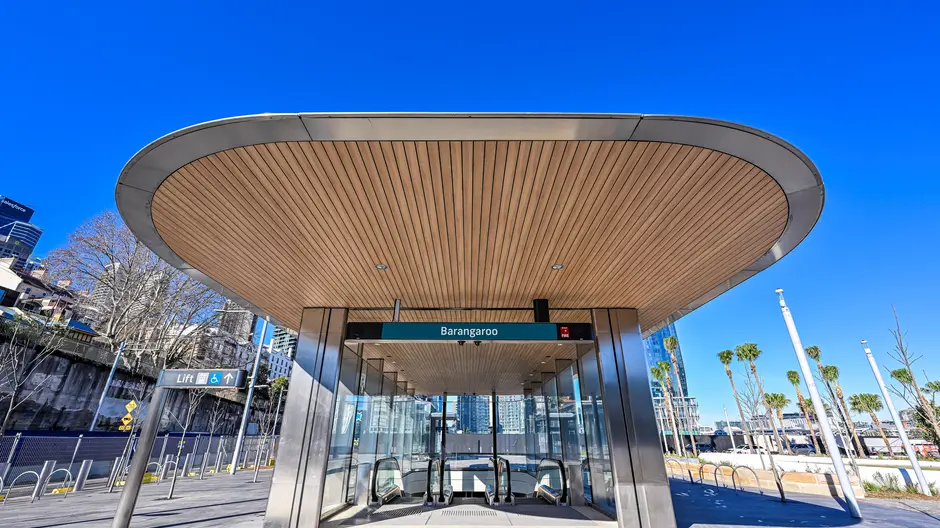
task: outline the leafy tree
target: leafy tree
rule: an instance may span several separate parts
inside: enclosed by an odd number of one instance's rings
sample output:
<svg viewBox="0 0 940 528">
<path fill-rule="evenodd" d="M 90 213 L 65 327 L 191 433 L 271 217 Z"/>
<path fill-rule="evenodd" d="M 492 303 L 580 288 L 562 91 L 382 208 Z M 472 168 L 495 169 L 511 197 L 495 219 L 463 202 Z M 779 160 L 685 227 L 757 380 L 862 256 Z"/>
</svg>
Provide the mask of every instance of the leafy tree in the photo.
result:
<svg viewBox="0 0 940 528">
<path fill-rule="evenodd" d="M 679 344 L 676 336 L 667 336 L 664 340 L 664 346 L 670 354 L 670 358 L 672 369 L 675 374 L 677 388 L 680 400 L 684 409 L 686 404 L 684 391 L 679 374 L 679 369 L 677 359 L 675 352 L 678 348 Z M 692 439 L 691 445 L 693 450 L 694 456 L 698 457 L 698 452 L 694 433 L 691 429 L 691 424 L 689 420 L 686 420 L 686 424 L 689 426 Z"/>
<path fill-rule="evenodd" d="M 881 398 L 877 394 L 869 393 L 853 394 L 849 398 L 849 404 L 852 410 L 857 413 L 862 413 L 867 412 L 878 429 L 881 436 L 887 448 L 889 456 L 893 457 L 894 453 L 887 436 L 879 419 L 876 414 L 883 409 Z"/>
<path fill-rule="evenodd" d="M 838 381 L 840 374 L 839 369 L 833 365 L 828 365 L 823 367 L 822 374 L 823 380 L 832 385 L 835 391 L 835 395 L 838 403 L 843 411 L 846 418 L 846 425 L 854 441 L 860 457 L 866 459 L 865 450 L 858 436 L 845 401 L 844 394 Z"/>
<path fill-rule="evenodd" d="M 742 425 L 749 440 L 749 447 L 753 455 L 756 443 L 754 438 L 751 433 L 748 421 L 743 410 L 740 397 L 734 382 L 733 375 L 730 365 L 734 357 L 734 353 L 730 350 L 724 350 L 717 354 L 718 359 L 723 365 L 734 395 Z"/>
<path fill-rule="evenodd" d="M 816 437 L 813 420 L 807 408 L 807 401 L 802 395 L 800 386 L 801 382 L 801 378 L 798 372 L 794 370 L 787 371 L 787 379 L 795 388 L 800 408 L 807 422 L 810 432 L 810 437 L 817 453 L 822 453 Z"/>
<path fill-rule="evenodd" d="M 650 369 L 651 376 L 656 380 L 660 382 L 664 389 L 664 396 L 671 429 L 673 433 L 673 441 L 676 454 L 681 453 L 681 443 L 678 437 L 678 432 L 671 400 L 670 390 L 668 390 L 669 383 L 668 362 L 660 362 Z"/>
</svg>

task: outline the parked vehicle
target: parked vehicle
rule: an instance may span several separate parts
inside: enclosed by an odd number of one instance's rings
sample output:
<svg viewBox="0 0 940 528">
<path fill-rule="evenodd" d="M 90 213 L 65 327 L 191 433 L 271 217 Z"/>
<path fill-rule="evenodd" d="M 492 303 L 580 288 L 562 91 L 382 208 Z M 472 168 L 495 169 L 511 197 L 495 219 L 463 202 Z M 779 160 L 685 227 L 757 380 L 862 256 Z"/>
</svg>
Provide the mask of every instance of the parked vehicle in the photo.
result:
<svg viewBox="0 0 940 528">
<path fill-rule="evenodd" d="M 752 452 L 752 448 L 749 446 L 740 446 L 735 448 L 727 450 L 726 453 L 739 454 L 749 454 Z M 767 450 L 762 446 L 756 446 L 756 452 L 762 454 L 766 454 Z"/>
<path fill-rule="evenodd" d="M 816 450 L 812 444 L 800 443 L 802 444 L 791 444 L 790 449 L 791 453 L 797 455 L 812 455 L 816 454 Z"/>
<path fill-rule="evenodd" d="M 699 452 L 716 452 L 715 448 L 712 444 L 708 443 L 696 443 L 696 447 Z M 692 445 L 688 444 L 685 448 L 687 452 L 692 452 Z"/>
</svg>

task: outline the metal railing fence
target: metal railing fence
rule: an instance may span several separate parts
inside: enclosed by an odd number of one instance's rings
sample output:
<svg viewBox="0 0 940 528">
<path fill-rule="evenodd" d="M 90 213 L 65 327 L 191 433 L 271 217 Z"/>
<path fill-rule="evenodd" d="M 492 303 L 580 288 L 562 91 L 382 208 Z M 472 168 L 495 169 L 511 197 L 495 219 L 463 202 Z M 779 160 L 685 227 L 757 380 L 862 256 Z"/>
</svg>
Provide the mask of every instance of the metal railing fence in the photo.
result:
<svg viewBox="0 0 940 528">
<path fill-rule="evenodd" d="M 44 480 L 43 490 L 69 489 L 78 488 L 85 490 L 114 488 L 120 486 L 129 464 L 137 438 L 126 435 L 87 435 L 69 436 L 22 432 L 0 438 L 0 496 L 11 497 L 27 495 L 40 479 Z M 203 478 L 214 473 L 224 473 L 229 468 L 236 439 L 231 435 L 209 435 L 205 433 L 170 433 L 158 435 L 150 454 L 148 469 L 150 482 L 159 482 L 165 466 L 179 464 L 179 474 L 181 478 L 192 477 Z M 239 469 L 254 469 L 256 462 L 261 467 L 272 466 L 276 457 L 278 437 L 247 436 L 239 458 Z"/>
</svg>

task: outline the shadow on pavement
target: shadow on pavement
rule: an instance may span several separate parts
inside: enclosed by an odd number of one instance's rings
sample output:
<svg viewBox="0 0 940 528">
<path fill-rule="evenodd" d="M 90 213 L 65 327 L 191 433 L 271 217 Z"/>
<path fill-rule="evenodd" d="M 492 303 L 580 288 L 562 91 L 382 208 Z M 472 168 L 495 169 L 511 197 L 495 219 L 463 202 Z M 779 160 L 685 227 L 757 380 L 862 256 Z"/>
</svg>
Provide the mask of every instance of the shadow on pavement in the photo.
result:
<svg viewBox="0 0 940 528">
<path fill-rule="evenodd" d="M 730 526 L 805 527 L 837 527 L 858 525 L 862 521 L 850 517 L 833 498 L 820 497 L 820 502 L 831 501 L 833 506 L 826 506 L 788 497 L 786 504 L 780 501 L 779 495 L 736 490 L 705 484 L 692 484 L 687 481 L 670 479 L 673 501 L 678 528 L 708 525 Z"/>
</svg>

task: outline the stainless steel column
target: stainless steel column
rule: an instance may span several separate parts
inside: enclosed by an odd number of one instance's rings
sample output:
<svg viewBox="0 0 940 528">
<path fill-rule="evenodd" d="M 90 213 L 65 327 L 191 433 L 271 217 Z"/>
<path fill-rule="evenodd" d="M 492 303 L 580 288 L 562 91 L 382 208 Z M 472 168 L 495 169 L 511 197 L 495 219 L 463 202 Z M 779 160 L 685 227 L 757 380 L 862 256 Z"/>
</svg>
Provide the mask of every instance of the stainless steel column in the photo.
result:
<svg viewBox="0 0 940 528">
<path fill-rule="evenodd" d="M 328 462 L 333 410 L 348 310 L 339 308 L 306 308 L 303 314 L 285 408 L 277 463 L 272 480 L 264 524 L 264 528 L 318 527 L 319 523 L 325 474 Z"/>
<path fill-rule="evenodd" d="M 591 311 L 596 337 L 611 460 L 618 526 L 622 528 L 675 528 L 676 524 L 670 490 L 658 437 L 643 343 L 638 323 L 637 311 L 633 309 L 599 309 Z"/>
</svg>

